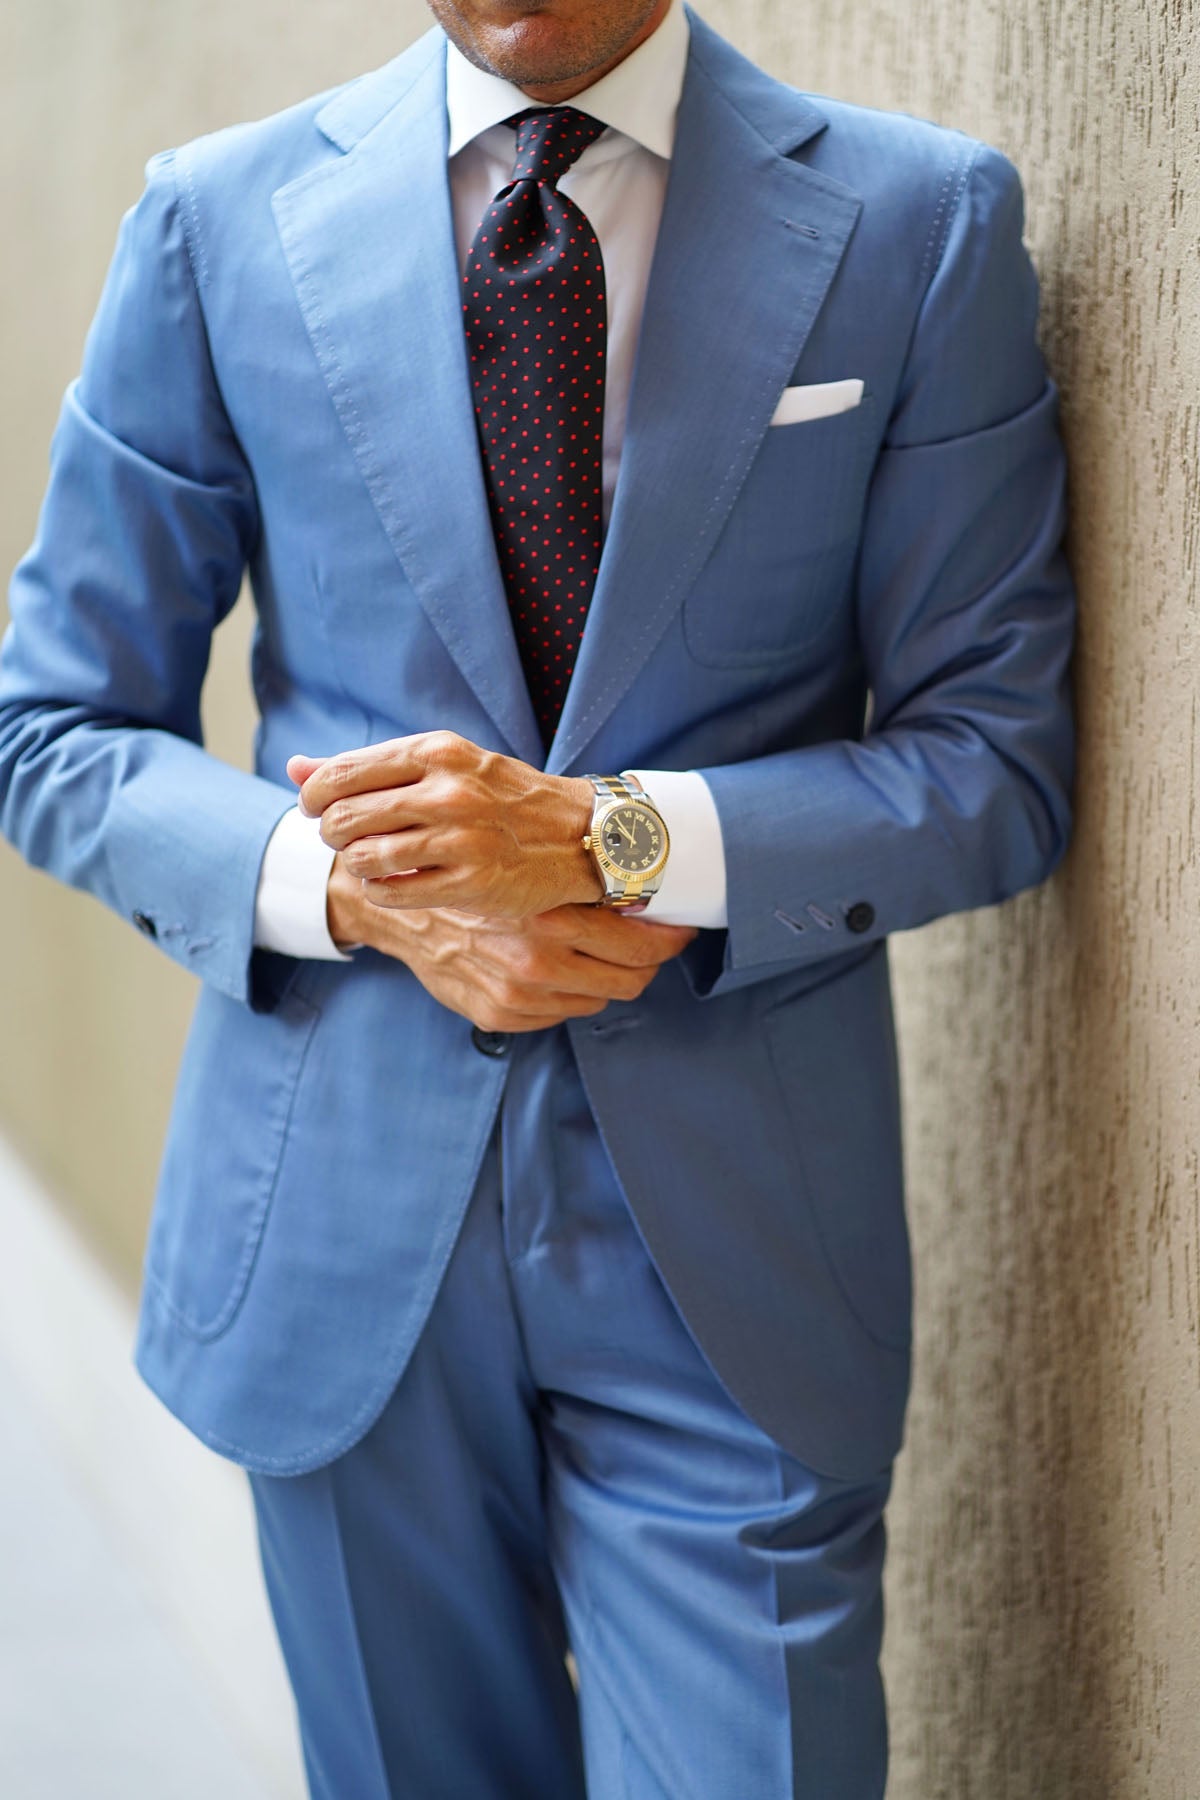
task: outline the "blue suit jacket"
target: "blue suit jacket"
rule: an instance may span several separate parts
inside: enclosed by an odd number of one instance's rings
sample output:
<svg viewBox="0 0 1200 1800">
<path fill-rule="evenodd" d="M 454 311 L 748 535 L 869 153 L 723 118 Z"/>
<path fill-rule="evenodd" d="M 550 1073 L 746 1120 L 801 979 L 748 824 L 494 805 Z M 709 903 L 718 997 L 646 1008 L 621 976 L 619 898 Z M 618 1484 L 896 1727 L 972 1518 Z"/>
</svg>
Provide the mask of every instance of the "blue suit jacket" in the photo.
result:
<svg viewBox="0 0 1200 1800">
<path fill-rule="evenodd" d="M 1071 735 L 1066 684 L 1073 600 L 1061 552 L 1064 476 L 1014 168 L 994 150 L 931 124 L 804 96 L 763 75 L 695 17 L 675 155 L 648 297 L 618 490 L 582 650 L 547 766 L 562 774 L 635 765 L 702 769 L 715 793 L 729 864 L 729 930 L 706 933 L 636 1001 L 569 1028 L 598 1124 L 649 1245 L 698 1339 L 736 1399 L 781 1442 L 821 1471 L 852 1476 L 880 1468 L 899 1445 L 909 1372 L 910 1289 L 886 933 L 1007 896 L 1050 872 L 1068 837 Z M 137 1362 L 148 1383 L 212 1447 L 258 1471 L 303 1471 L 333 1457 L 367 1429 L 397 1380 L 429 1308 L 492 1125 L 505 1072 L 400 964 L 364 951 L 349 965 L 297 962 L 252 949 L 256 878 L 268 835 L 293 800 L 284 759 L 441 726 L 538 764 L 543 760 L 494 554 L 470 404 L 447 180 L 443 37 L 434 30 L 386 68 L 318 100 L 157 158 L 123 232 L 77 382 L 66 395 L 38 539 L 16 574 L 0 672 L 0 823 L 25 856 L 137 921 L 203 983 L 178 1087 L 146 1262 Z M 198 702 L 213 632 L 249 568 L 255 600 L 256 773 L 233 771 L 203 749 Z M 785 384 L 864 378 L 856 411 L 768 430 Z"/>
</svg>

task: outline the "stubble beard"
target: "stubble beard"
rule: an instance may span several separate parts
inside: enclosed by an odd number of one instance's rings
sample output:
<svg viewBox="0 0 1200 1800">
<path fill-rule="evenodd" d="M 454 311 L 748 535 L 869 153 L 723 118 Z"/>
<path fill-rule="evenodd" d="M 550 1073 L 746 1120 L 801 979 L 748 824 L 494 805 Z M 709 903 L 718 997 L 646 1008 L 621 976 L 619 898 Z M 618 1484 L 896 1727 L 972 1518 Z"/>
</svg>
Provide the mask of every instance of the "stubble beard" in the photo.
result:
<svg viewBox="0 0 1200 1800">
<path fill-rule="evenodd" d="M 659 0 L 623 0 L 622 4 L 606 7 L 594 20 L 556 41 L 554 33 L 538 29 L 539 8 L 534 0 L 534 11 L 505 28 L 483 26 L 476 28 L 462 10 L 458 0 L 429 0 L 430 7 L 446 34 L 470 63 L 521 88 L 549 86 L 574 81 L 613 62 L 653 15 Z"/>
</svg>

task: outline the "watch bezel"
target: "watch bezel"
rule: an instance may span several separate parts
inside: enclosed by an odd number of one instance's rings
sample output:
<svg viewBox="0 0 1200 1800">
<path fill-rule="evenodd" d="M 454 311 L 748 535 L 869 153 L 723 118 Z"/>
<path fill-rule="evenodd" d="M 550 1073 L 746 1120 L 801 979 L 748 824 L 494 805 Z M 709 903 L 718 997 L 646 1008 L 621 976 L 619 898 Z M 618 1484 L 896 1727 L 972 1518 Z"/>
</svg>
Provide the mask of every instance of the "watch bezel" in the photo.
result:
<svg viewBox="0 0 1200 1800">
<path fill-rule="evenodd" d="M 613 796 L 612 802 L 595 811 L 587 837 L 587 842 L 606 877 L 626 885 L 635 884 L 641 887 L 661 874 L 668 860 L 670 848 L 669 832 L 664 819 L 657 807 L 641 796 L 632 793 L 629 797 Z M 657 818 L 662 838 L 662 851 L 654 864 L 634 872 L 625 869 L 611 858 L 602 841 L 603 827 L 608 818 L 628 804 L 636 806 Z"/>
</svg>

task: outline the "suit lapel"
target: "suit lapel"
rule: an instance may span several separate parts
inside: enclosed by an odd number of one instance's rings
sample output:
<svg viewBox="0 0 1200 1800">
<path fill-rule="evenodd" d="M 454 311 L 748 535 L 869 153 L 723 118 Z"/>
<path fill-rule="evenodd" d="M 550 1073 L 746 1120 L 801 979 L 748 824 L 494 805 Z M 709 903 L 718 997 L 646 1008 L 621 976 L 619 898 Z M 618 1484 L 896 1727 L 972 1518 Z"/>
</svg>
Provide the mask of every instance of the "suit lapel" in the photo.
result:
<svg viewBox="0 0 1200 1800">
<path fill-rule="evenodd" d="M 861 208 L 857 195 L 784 154 L 821 129 L 825 121 L 808 102 L 763 76 L 692 15 L 691 45 L 665 207 L 650 277 L 613 512 L 583 641 L 547 767 L 561 773 L 576 763 L 637 676 L 715 544 L 830 286 Z"/>
<path fill-rule="evenodd" d="M 547 767 L 560 773 L 576 763 L 636 678 L 715 544 L 838 267 L 862 204 L 853 192 L 787 156 L 826 123 L 813 105 L 757 70 L 692 14 L 689 57 L 666 201 L 647 294 L 616 496 L 587 628 Z M 544 754 L 512 630 L 493 540 L 471 400 L 448 179 L 444 38 L 435 30 L 386 70 L 336 96 L 316 121 L 344 153 L 280 189 L 272 199 L 279 235 L 314 353 L 376 509 L 415 594 L 449 653 L 514 754 L 540 765 Z"/>
<path fill-rule="evenodd" d="M 328 136 L 347 152 L 279 190 L 272 199 L 278 231 L 313 349 L 366 485 L 406 575 L 435 630 L 513 753 L 539 764 L 544 753 L 513 635 L 491 528 L 470 391 L 447 170 L 444 38 L 433 32 L 390 68 L 338 97 L 317 120 Z"/>
</svg>

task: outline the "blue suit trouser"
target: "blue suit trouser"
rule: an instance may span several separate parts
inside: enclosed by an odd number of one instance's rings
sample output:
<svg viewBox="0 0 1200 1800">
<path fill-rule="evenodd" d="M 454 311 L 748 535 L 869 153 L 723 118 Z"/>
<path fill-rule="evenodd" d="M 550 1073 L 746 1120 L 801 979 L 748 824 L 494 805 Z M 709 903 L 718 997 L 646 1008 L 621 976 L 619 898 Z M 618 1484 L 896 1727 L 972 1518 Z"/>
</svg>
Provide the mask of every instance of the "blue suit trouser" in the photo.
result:
<svg viewBox="0 0 1200 1800">
<path fill-rule="evenodd" d="M 886 1723 L 879 1664 L 887 1475 L 860 1485 L 825 1479 L 782 1451 L 729 1397 L 690 1335 L 646 1251 L 593 1123 L 564 1030 L 515 1037 L 505 1098 L 453 1255 L 414 1355 L 375 1426 L 336 1461 L 302 1477 L 251 1477 L 266 1581 L 295 1695 L 313 1800 L 858 1800 L 877 1800 L 885 1787 Z"/>
</svg>

